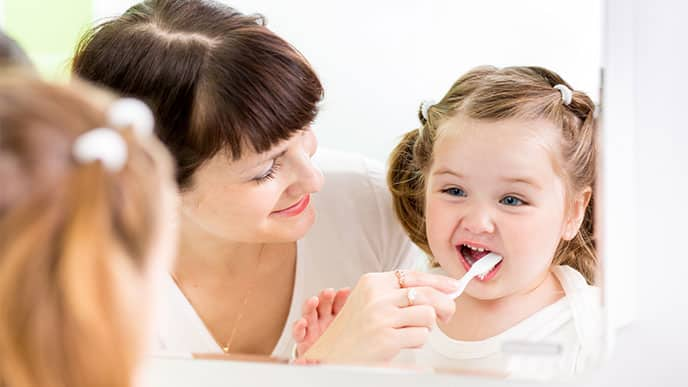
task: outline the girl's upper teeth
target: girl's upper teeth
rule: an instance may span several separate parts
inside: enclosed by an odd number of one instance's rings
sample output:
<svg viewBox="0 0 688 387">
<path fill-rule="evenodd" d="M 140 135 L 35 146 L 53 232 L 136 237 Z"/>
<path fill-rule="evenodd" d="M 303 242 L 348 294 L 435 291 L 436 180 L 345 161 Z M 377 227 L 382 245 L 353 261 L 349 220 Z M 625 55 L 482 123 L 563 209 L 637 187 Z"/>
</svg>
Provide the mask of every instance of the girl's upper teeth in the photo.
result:
<svg viewBox="0 0 688 387">
<path fill-rule="evenodd" d="M 480 252 L 484 252 L 485 250 L 486 249 L 474 247 L 466 244 L 463 245 L 471 249 L 472 250 Z"/>
</svg>

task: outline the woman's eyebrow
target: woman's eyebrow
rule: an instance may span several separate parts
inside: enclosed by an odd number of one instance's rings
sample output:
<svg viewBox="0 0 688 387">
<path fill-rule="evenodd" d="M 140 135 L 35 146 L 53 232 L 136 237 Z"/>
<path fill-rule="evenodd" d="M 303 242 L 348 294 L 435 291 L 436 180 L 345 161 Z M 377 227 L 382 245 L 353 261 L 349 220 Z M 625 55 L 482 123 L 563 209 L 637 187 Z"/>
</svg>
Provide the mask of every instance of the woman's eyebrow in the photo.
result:
<svg viewBox="0 0 688 387">
<path fill-rule="evenodd" d="M 276 158 L 281 157 L 286 153 L 288 149 L 284 149 L 280 150 L 280 149 L 274 151 L 264 156 L 259 158 L 255 163 L 251 163 L 250 165 L 243 169 L 242 168 L 242 173 L 244 172 L 248 172 L 259 166 L 269 160 L 275 159 Z"/>
</svg>

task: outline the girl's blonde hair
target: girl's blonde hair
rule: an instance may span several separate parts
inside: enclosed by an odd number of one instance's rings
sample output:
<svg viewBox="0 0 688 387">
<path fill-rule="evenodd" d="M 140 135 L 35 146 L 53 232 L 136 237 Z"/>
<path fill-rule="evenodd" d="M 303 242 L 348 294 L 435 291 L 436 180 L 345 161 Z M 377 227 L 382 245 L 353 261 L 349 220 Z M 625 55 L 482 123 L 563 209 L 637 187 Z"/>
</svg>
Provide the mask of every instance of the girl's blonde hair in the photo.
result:
<svg viewBox="0 0 688 387">
<path fill-rule="evenodd" d="M 155 141 L 139 141 L 129 128 L 119 128 L 128 147 L 128 159 L 120 172 L 108 172 L 101 162 L 77 163 L 72 156 L 72 145 L 79 135 L 91 129 L 110 126 L 106 119 L 106 106 L 113 98 L 78 82 L 70 86 L 53 85 L 23 74 L 8 71 L 0 76 L 0 203 L 0 386 L 22 387 L 27 386 L 129 386 L 142 348 L 144 319 L 134 314 L 139 304 L 147 298 L 144 272 L 148 269 L 162 220 L 160 201 L 164 179 L 171 185 L 173 180 L 171 159 Z"/>
<path fill-rule="evenodd" d="M 431 165 L 433 148 L 439 126 L 445 121 L 459 113 L 473 119 L 491 120 L 520 119 L 546 119 L 561 129 L 561 153 L 559 169 L 567 185 L 567 193 L 574 193 L 595 185 L 597 147 L 595 138 L 597 125 L 594 102 L 585 94 L 574 90 L 570 104 L 566 105 L 562 100 L 562 94 L 554 86 L 561 83 L 572 89 L 557 73 L 538 67 L 509 67 L 500 69 L 488 66 L 473 69 L 456 81 L 440 102 L 433 105 L 427 110 L 427 119 L 419 112 L 421 127 L 406 133 L 391 155 L 388 181 L 393 197 L 396 214 L 413 242 L 432 258 L 426 232 L 424 207 L 425 203 L 425 183 L 424 174 Z M 585 211 L 583 223 L 576 236 L 570 241 L 561 240 L 554 257 L 553 264 L 569 265 L 579 271 L 589 283 L 594 284 L 597 262 L 593 228 L 593 204 L 592 197 Z"/>
</svg>

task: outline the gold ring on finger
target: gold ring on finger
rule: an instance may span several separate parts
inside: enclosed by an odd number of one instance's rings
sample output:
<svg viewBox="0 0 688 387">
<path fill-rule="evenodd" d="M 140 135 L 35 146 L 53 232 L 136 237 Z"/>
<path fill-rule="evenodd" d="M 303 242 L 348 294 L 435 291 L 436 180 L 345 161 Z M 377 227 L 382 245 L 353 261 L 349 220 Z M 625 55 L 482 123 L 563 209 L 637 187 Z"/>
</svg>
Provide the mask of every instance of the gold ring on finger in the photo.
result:
<svg viewBox="0 0 688 387">
<path fill-rule="evenodd" d="M 405 288 L 406 286 L 406 272 L 403 270 L 396 270 L 394 273 L 398 281 L 398 284 L 400 288 Z"/>
</svg>

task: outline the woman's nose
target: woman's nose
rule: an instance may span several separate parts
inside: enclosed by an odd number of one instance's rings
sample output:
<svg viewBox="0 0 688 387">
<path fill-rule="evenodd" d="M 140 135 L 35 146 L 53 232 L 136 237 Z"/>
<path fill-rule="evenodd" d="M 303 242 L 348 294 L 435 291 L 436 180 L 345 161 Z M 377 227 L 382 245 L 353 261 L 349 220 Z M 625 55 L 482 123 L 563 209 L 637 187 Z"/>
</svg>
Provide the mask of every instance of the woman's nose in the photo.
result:
<svg viewBox="0 0 688 387">
<path fill-rule="evenodd" d="M 317 138 L 314 132 L 309 128 L 303 132 L 303 138 L 302 142 L 304 151 L 311 157 L 316 153 L 318 147 L 318 143 Z"/>
<path fill-rule="evenodd" d="M 304 194 L 316 192 L 320 191 L 324 182 L 324 178 L 322 173 L 318 167 L 313 162 L 311 158 L 315 152 L 317 146 L 314 141 L 314 135 L 313 137 L 313 142 L 310 142 L 304 146 L 303 151 L 298 153 L 295 161 L 296 173 L 296 180 L 289 188 L 290 193 L 295 196 L 300 196 Z"/>
<path fill-rule="evenodd" d="M 305 160 L 301 169 L 301 175 L 300 180 L 301 184 L 301 188 L 304 192 L 302 193 L 311 193 L 320 191 L 324 182 L 324 178 L 322 172 L 318 167 L 314 165 L 310 157 Z"/>
</svg>

